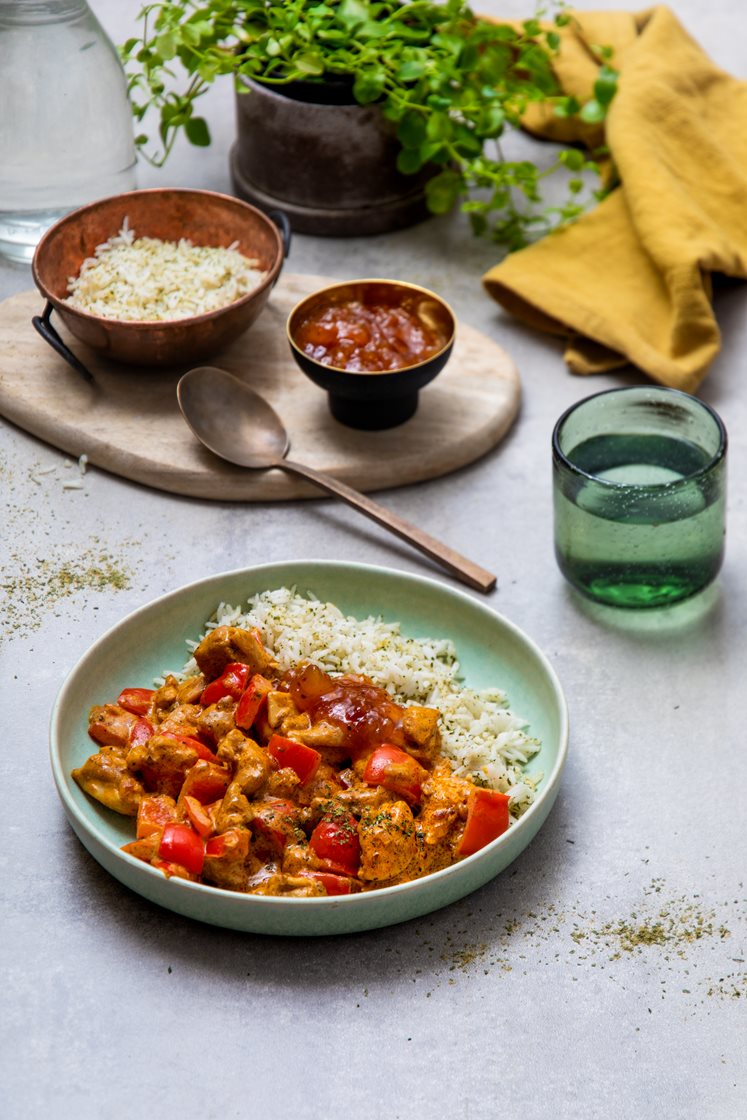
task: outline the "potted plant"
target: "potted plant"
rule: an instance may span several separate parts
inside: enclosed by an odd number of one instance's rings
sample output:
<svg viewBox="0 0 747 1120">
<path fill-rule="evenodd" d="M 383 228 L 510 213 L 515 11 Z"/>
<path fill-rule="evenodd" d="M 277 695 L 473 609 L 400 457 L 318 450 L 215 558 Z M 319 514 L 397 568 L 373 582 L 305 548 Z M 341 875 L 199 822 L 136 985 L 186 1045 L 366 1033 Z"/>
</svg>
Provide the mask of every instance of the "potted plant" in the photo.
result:
<svg viewBox="0 0 747 1120">
<path fill-rule="evenodd" d="M 568 199 L 550 212 L 541 206 L 540 179 L 549 173 L 530 162 L 504 160 L 500 145 L 505 131 L 520 127 L 523 113 L 530 102 L 549 102 L 561 116 L 579 112 L 587 120 L 601 119 L 614 92 L 616 75 L 600 51 L 600 73 L 593 100 L 583 106 L 557 89 L 551 60 L 559 45 L 558 29 L 572 18 L 556 5 L 549 25 L 531 18 L 519 25 L 495 23 L 474 15 L 464 0 L 433 3 L 426 0 L 291 0 L 285 3 L 250 0 L 175 0 L 145 5 L 141 14 L 142 33 L 122 46 L 135 117 L 142 121 L 150 108 L 159 112 L 160 152 L 146 157 L 159 164 L 165 160 L 180 129 L 196 145 L 210 144 L 208 125 L 196 111 L 199 98 L 220 75 L 232 74 L 237 85 L 238 138 L 230 159 L 236 191 L 261 205 L 279 205 L 287 209 L 296 228 L 319 233 L 367 233 L 406 224 L 428 213 L 445 213 L 459 201 L 476 231 L 516 249 L 534 232 L 574 218 L 581 211 L 582 171 L 597 169 L 594 161 L 575 148 L 559 153 L 556 166 L 570 172 Z M 174 88 L 176 66 L 188 77 L 184 90 Z M 142 133 L 136 143 L 144 149 L 149 138 Z"/>
</svg>

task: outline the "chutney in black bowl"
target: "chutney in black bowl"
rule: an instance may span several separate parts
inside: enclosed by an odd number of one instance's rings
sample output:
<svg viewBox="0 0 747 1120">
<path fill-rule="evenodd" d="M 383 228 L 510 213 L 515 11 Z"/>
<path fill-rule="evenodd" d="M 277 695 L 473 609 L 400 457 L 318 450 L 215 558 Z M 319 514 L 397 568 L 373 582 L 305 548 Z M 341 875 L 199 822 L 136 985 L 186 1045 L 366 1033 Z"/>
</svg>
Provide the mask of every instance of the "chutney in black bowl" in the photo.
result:
<svg viewBox="0 0 747 1120">
<path fill-rule="evenodd" d="M 367 279 L 331 284 L 300 301 L 288 317 L 287 332 L 293 356 L 302 371 L 316 384 L 327 391 L 331 413 L 341 423 L 358 429 L 379 430 L 396 426 L 411 418 L 418 407 L 419 391 L 443 369 L 453 349 L 456 323 L 454 314 L 444 300 L 427 289 L 402 281 L 379 279 Z"/>
</svg>

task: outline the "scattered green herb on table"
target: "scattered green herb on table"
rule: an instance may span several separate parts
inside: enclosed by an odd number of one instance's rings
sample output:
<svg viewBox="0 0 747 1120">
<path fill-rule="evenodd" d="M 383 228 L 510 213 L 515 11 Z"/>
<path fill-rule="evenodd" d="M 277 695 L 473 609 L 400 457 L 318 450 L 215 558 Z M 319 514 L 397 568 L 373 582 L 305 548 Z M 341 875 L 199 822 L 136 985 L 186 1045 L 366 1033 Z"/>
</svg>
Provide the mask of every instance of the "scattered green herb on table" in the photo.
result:
<svg viewBox="0 0 747 1120">
<path fill-rule="evenodd" d="M 617 72 L 609 64 L 610 51 L 599 48 L 600 67 L 593 98 L 583 105 L 559 91 L 551 61 L 560 44 L 558 29 L 573 19 L 556 0 L 521 24 L 498 24 L 475 16 L 464 0 L 433 3 L 422 0 L 333 0 L 329 2 L 246 0 L 173 0 L 145 5 L 141 12 L 142 36 L 129 39 L 122 48 L 136 120 L 142 121 L 151 107 L 159 113 L 161 151 L 145 158 L 162 165 L 181 129 L 194 145 L 210 144 L 208 123 L 194 111 L 197 100 L 221 75 L 250 78 L 278 88 L 295 81 L 318 82 L 348 76 L 356 102 L 377 105 L 394 126 L 401 146 L 398 165 L 403 174 L 413 174 L 429 163 L 442 168 L 427 184 L 427 203 L 433 214 L 447 213 L 459 200 L 475 232 L 518 249 L 531 236 L 573 219 L 582 212 L 583 172 L 599 170 L 595 160 L 576 148 L 560 152 L 554 165 L 544 170 L 527 160 L 504 160 L 500 140 L 508 130 L 520 128 L 523 111 L 533 102 L 549 103 L 560 116 L 578 115 L 590 124 L 602 120 L 616 89 Z M 542 206 L 540 180 L 563 167 L 570 173 L 567 200 L 558 207 Z M 176 65 L 190 78 L 183 93 L 173 89 Z M 136 137 L 140 149 L 149 143 L 147 134 Z"/>
</svg>

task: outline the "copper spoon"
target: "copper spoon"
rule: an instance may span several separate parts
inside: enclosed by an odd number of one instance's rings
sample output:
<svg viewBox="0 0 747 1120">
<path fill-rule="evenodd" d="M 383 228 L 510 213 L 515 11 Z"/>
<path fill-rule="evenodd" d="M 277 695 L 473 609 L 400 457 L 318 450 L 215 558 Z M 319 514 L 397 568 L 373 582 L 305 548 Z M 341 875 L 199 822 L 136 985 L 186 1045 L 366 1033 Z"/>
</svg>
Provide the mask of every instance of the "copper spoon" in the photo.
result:
<svg viewBox="0 0 747 1120">
<path fill-rule="evenodd" d="M 286 458 L 290 445 L 289 437 L 278 415 L 265 400 L 232 374 L 216 367 L 203 366 L 193 369 L 182 376 L 177 387 L 178 402 L 186 421 L 199 441 L 216 455 L 236 465 L 251 469 L 276 468 L 307 479 L 322 489 L 340 498 L 431 558 L 467 585 L 483 592 L 491 590 L 497 581 L 495 576 L 362 494 L 331 476 Z"/>
</svg>

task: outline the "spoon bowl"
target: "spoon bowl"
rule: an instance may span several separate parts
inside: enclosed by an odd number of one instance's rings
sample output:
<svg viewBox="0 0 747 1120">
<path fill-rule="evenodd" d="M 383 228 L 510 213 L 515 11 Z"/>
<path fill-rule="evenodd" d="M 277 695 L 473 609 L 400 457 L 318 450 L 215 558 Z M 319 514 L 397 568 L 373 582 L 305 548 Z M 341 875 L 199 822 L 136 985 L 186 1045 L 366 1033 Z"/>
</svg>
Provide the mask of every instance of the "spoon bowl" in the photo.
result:
<svg viewBox="0 0 747 1120">
<path fill-rule="evenodd" d="M 469 586 L 487 593 L 495 585 L 496 577 L 408 522 L 332 476 L 286 458 L 290 445 L 288 434 L 280 418 L 270 404 L 237 377 L 217 367 L 204 366 L 188 371 L 177 384 L 178 403 L 187 423 L 199 441 L 219 458 L 248 469 L 280 469 L 307 479 L 325 491 L 340 498 L 428 556 Z"/>
<path fill-rule="evenodd" d="M 285 458 L 290 446 L 289 438 L 280 417 L 266 400 L 233 375 L 217 367 L 197 367 L 181 377 L 177 387 L 177 397 L 183 415 L 196 437 L 214 454 L 238 466 L 250 469 L 265 469 L 275 466 Z M 227 417 L 231 417 L 231 423 L 227 425 Z"/>
</svg>

